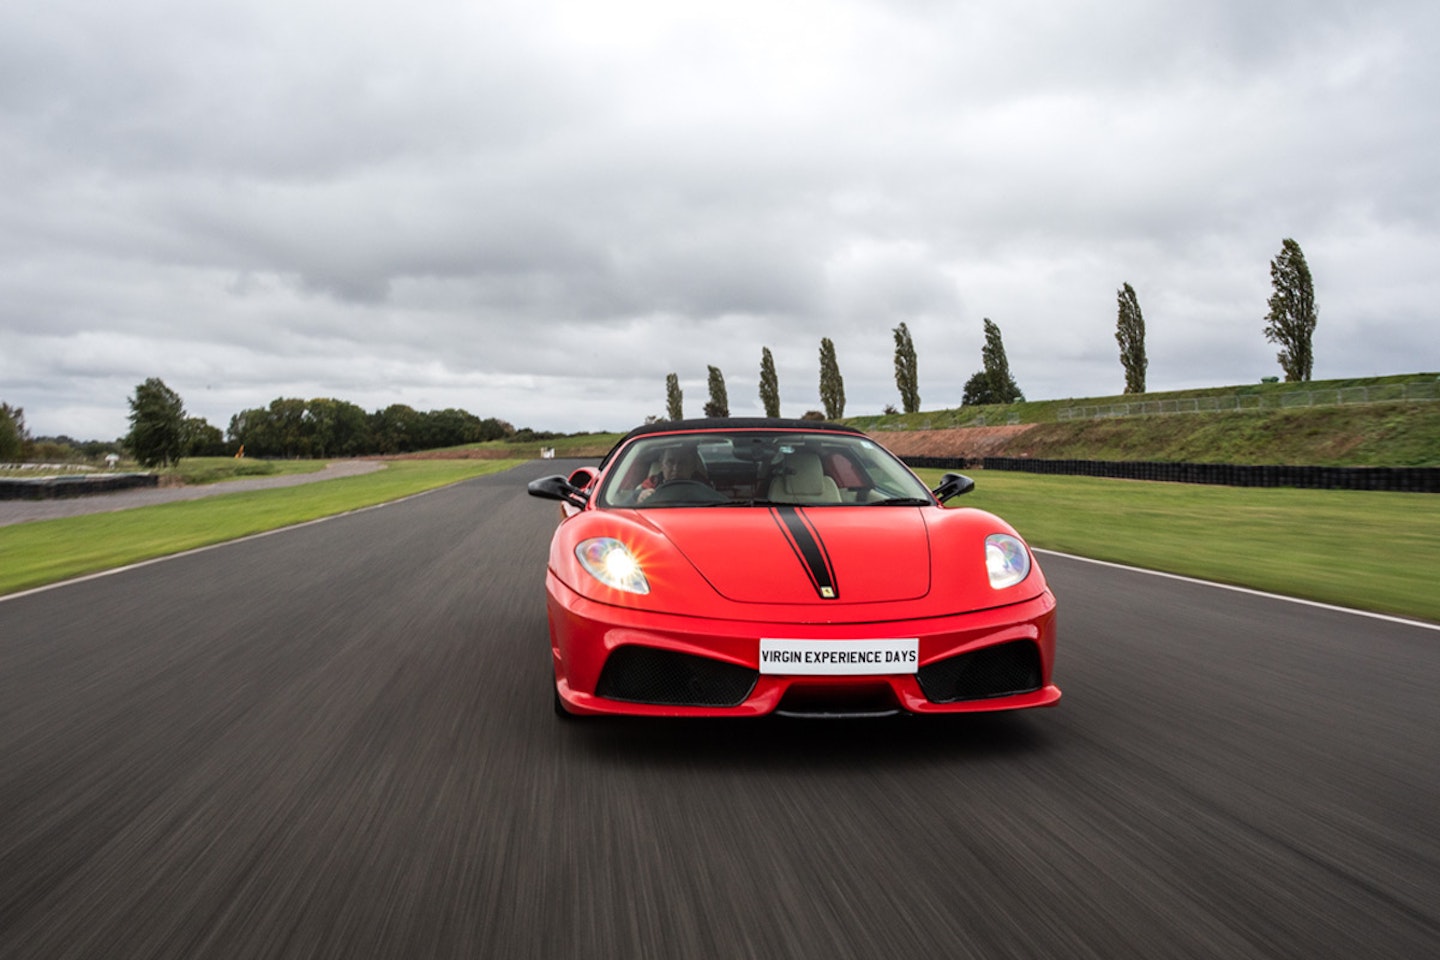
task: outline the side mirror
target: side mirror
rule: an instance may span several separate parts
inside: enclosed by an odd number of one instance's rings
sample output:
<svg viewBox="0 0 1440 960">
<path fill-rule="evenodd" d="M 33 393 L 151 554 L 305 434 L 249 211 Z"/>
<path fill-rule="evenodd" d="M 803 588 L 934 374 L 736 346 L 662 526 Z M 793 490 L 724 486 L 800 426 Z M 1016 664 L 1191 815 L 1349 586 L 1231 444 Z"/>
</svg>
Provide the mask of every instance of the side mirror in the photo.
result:
<svg viewBox="0 0 1440 960">
<path fill-rule="evenodd" d="M 555 475 L 533 480 L 527 486 L 527 491 L 531 496 L 558 501 L 580 509 L 584 508 L 588 501 L 587 495 L 581 490 L 573 485 L 563 476 Z"/>
<path fill-rule="evenodd" d="M 588 490 L 598 477 L 598 472 L 595 468 L 588 466 L 579 467 L 569 475 L 568 482 L 571 486 L 579 490 Z"/>
<path fill-rule="evenodd" d="M 942 503 L 954 497 L 971 492 L 975 488 L 975 483 L 971 478 L 955 473 L 947 473 L 942 476 L 940 485 L 931 492 Z"/>
</svg>

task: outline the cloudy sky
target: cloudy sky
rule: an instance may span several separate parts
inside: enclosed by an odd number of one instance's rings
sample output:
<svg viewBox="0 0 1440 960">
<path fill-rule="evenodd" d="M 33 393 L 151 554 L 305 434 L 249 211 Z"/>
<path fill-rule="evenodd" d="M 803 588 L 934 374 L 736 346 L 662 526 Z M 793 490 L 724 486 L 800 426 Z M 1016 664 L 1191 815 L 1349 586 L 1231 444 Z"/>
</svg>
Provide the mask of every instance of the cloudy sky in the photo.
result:
<svg viewBox="0 0 1440 960">
<path fill-rule="evenodd" d="M 1440 6 L 1429 0 L 1009 0 L 1005 4 L 930 0 L 734 0 L 711 4 L 640 0 L 205 0 L 19 0 L 0 7 L 0 399 L 24 408 L 31 433 L 107 439 L 123 434 L 134 385 L 159 376 L 212 424 L 279 397 L 340 397 L 372 410 L 398 401 L 423 410 L 455 406 L 540 429 L 625 429 L 664 409 L 666 373 L 679 373 L 689 414 L 702 412 L 707 364 L 724 370 L 733 414 L 757 414 L 760 348 L 774 352 L 786 416 L 818 408 L 818 340 L 834 339 L 852 415 L 896 403 L 891 329 L 905 320 L 917 345 L 924 407 L 953 407 L 979 362 L 985 316 L 1001 326 L 1013 374 L 1031 400 L 1120 393 L 1124 382 L 1114 338 L 1117 288 L 1131 282 L 1146 316 L 1151 390 L 1254 382 L 1281 371 L 1262 332 L 1271 261 L 1286 236 L 1300 241 L 1317 283 L 1316 379 L 1440 370 Z"/>
</svg>

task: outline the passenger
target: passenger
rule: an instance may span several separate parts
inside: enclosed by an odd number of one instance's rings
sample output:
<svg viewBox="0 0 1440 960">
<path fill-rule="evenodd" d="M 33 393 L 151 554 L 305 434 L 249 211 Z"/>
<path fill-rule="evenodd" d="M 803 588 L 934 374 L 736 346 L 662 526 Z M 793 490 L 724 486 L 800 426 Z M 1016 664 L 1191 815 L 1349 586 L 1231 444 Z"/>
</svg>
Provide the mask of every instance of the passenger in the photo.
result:
<svg viewBox="0 0 1440 960">
<path fill-rule="evenodd" d="M 694 446 L 667 447 L 661 458 L 659 472 L 653 473 L 639 484 L 636 502 L 641 503 L 648 499 L 662 483 L 680 480 L 690 480 L 708 484 L 709 480 Z"/>
</svg>

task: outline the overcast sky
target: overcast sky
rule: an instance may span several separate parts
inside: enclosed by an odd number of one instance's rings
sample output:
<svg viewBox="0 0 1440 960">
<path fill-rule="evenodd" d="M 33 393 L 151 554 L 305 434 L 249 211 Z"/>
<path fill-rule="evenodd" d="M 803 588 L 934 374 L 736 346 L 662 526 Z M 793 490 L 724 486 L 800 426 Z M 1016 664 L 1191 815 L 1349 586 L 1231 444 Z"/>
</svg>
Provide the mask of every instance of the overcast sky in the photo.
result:
<svg viewBox="0 0 1440 960">
<path fill-rule="evenodd" d="M 1013 375 L 1030 400 L 1115 394 L 1125 385 L 1115 339 L 1117 287 L 1133 284 L 1146 318 L 1150 390 L 1246 383 L 1282 373 L 1263 334 L 1270 262 L 1288 236 L 1304 248 L 1318 292 L 1315 379 L 1440 370 L 1440 5 L 1430 0 L 1009 0 L 1005 4 L 925 0 L 734 0 L 711 4 L 625 0 L 409 0 L 20 0 L 0 7 L 0 399 L 23 408 L 32 434 L 108 439 L 124 434 L 133 387 L 158 376 L 222 431 L 234 413 L 284 396 L 465 410 L 541 429 L 626 429 L 665 409 L 665 374 L 679 373 L 689 414 L 701 415 L 708 363 L 724 370 L 732 414 L 757 416 L 761 347 L 774 352 L 785 416 L 818 408 L 819 338 L 833 338 L 852 415 L 897 405 L 891 328 L 906 321 L 917 346 L 923 407 L 953 407 L 980 361 L 985 316 L 1000 325 Z"/>
</svg>

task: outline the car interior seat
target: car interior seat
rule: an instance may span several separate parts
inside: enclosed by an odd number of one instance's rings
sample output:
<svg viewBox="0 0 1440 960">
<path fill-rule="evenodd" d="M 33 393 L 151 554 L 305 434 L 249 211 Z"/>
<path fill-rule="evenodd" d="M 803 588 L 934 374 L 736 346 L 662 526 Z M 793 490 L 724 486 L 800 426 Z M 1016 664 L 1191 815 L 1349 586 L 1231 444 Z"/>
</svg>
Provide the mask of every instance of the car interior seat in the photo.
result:
<svg viewBox="0 0 1440 960">
<path fill-rule="evenodd" d="M 782 464 L 780 473 L 771 480 L 767 498 L 776 502 L 793 503 L 841 503 L 841 497 L 835 481 L 824 474 L 819 455 L 803 451 L 788 455 Z"/>
</svg>

